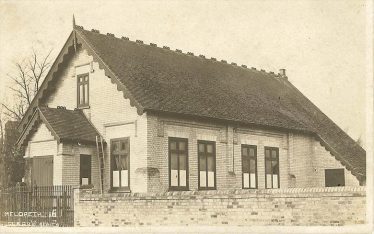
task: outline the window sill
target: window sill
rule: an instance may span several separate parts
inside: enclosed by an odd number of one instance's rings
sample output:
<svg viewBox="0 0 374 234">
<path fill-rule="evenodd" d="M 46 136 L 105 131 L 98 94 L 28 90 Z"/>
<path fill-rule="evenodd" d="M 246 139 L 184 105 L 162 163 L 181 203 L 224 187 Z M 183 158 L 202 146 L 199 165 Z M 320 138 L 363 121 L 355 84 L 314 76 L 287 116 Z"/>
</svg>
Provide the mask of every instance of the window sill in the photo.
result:
<svg viewBox="0 0 374 234">
<path fill-rule="evenodd" d="M 199 191 L 205 191 L 214 190 L 218 190 L 215 188 L 198 188 Z"/>
<path fill-rule="evenodd" d="M 128 188 L 115 189 L 111 188 L 109 191 L 109 193 L 131 193 L 131 190 Z"/>
<path fill-rule="evenodd" d="M 178 188 L 172 187 L 174 188 L 169 188 L 168 191 L 169 192 L 186 191 L 190 191 L 189 188 Z"/>
<path fill-rule="evenodd" d="M 90 106 L 88 105 L 86 106 L 78 106 L 77 109 L 90 109 Z"/>
</svg>

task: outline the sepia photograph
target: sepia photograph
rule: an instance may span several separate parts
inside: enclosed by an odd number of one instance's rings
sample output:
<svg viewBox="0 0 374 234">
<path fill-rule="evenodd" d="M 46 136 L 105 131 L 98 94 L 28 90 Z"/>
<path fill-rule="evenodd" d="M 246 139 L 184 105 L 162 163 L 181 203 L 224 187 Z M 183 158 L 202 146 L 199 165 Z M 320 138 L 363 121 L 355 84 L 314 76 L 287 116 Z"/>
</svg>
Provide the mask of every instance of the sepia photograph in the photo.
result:
<svg viewBox="0 0 374 234">
<path fill-rule="evenodd" d="M 169 0 L 115 1 L 0 0 L 0 233 L 26 232 L 37 233 L 71 232 L 93 233 L 373 233 L 373 218 L 373 4 L 371 0 L 332 0 L 324 1 L 302 0 L 173 1 Z"/>
</svg>

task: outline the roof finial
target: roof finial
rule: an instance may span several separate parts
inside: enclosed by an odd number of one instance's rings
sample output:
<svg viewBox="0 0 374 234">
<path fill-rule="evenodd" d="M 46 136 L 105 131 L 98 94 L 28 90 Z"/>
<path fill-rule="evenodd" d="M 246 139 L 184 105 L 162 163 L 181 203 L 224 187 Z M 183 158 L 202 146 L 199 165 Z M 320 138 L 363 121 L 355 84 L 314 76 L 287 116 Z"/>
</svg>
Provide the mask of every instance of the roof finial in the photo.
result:
<svg viewBox="0 0 374 234">
<path fill-rule="evenodd" d="M 73 16 L 73 30 L 76 26 L 74 13 Z"/>
</svg>

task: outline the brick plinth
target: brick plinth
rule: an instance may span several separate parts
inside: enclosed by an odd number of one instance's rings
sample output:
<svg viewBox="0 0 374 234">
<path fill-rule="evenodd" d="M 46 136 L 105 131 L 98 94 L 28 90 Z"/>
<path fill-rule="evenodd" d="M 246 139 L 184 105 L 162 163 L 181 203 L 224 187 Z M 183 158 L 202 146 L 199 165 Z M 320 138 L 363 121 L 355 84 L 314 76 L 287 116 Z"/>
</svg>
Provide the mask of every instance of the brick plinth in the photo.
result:
<svg viewBox="0 0 374 234">
<path fill-rule="evenodd" d="M 146 194 L 94 194 L 90 191 L 85 190 L 75 194 L 75 226 L 113 226 L 172 225 L 313 225 L 336 226 L 361 224 L 365 222 L 366 211 L 365 187 L 338 187 L 336 188 L 301 188 L 270 190 L 238 190 L 216 191 L 197 191 L 173 192 Z"/>
</svg>

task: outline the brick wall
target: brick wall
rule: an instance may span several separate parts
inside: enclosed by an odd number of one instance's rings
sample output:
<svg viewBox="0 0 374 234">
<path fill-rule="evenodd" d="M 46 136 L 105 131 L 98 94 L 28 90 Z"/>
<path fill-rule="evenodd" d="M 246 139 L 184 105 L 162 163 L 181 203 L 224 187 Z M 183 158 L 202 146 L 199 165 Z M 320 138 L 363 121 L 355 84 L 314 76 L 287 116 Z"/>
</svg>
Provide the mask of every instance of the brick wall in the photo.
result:
<svg viewBox="0 0 374 234">
<path fill-rule="evenodd" d="M 189 189 L 193 191 L 198 190 L 198 167 L 197 140 L 208 140 L 216 142 L 216 175 L 217 189 L 242 189 L 242 171 L 241 148 L 242 144 L 257 146 L 257 166 L 258 188 L 261 189 L 265 188 L 265 162 L 264 147 L 275 147 L 279 149 L 279 160 L 280 188 L 325 187 L 325 181 L 324 170 L 328 168 L 344 168 L 346 186 L 359 186 L 359 181 L 316 140 L 313 136 L 304 134 L 297 134 L 286 132 L 256 128 L 238 127 L 234 130 L 233 126 L 211 122 L 195 121 L 184 118 L 148 114 L 148 167 L 153 168 L 158 172 L 148 179 L 148 192 L 165 192 L 169 190 L 168 146 L 168 137 L 188 138 Z"/>
<path fill-rule="evenodd" d="M 167 225 L 330 225 L 335 226 L 359 224 L 365 223 L 366 216 L 365 187 L 337 187 L 335 188 L 305 188 L 262 190 L 195 191 L 181 192 L 171 192 L 155 194 L 93 194 L 88 190 L 82 191 L 76 190 L 74 199 L 75 205 L 74 218 L 75 226 L 118 226 Z"/>
<path fill-rule="evenodd" d="M 356 177 L 352 175 L 350 171 L 346 169 L 343 165 L 322 146 L 320 144 L 315 138 L 306 135 L 296 134 L 292 134 L 291 141 L 294 143 L 290 145 L 292 148 L 293 153 L 291 157 L 290 163 L 291 167 L 291 174 L 295 175 L 296 179 L 296 187 L 325 187 L 325 169 L 344 168 L 345 180 L 345 186 L 359 186 L 359 182 Z"/>
<path fill-rule="evenodd" d="M 93 186 L 94 184 L 94 189 L 99 190 L 100 188 L 99 170 L 97 152 L 95 145 L 79 145 L 76 143 L 74 144 L 61 144 L 58 157 L 62 158 L 61 159 L 61 164 L 60 168 L 61 172 L 61 185 L 67 185 L 80 186 L 80 155 L 83 154 L 87 155 L 91 155 L 91 182 Z"/>
<path fill-rule="evenodd" d="M 92 56 L 89 56 L 85 50 L 79 49 L 76 53 L 65 65 L 64 69 L 59 75 L 58 80 L 55 84 L 55 91 L 47 97 L 44 104 L 48 105 L 49 107 L 64 106 L 68 109 L 73 109 L 77 107 L 77 75 L 85 73 L 89 73 L 89 108 L 83 110 L 86 116 L 93 124 L 103 137 L 108 144 L 105 148 L 105 168 L 104 183 L 105 191 L 110 190 L 110 140 L 117 138 L 130 137 L 130 182 L 131 190 L 137 192 L 143 192 L 147 190 L 147 175 L 143 173 L 147 170 L 147 153 L 146 129 L 147 123 L 146 118 L 146 114 L 139 116 L 135 107 L 131 106 L 129 99 L 124 98 L 123 93 L 117 89 L 117 88 L 105 74 L 104 70 L 100 69 L 98 63 L 94 62 Z M 77 151 L 72 153 L 75 157 L 68 157 L 64 158 L 63 170 L 66 175 L 64 181 L 75 184 L 77 180 L 77 173 L 79 173 L 79 159 Z M 93 182 L 98 181 L 98 164 L 92 166 L 92 174 L 97 177 Z M 92 154 L 92 162 L 97 163 L 97 156 L 93 156 L 96 152 L 96 147 Z"/>
</svg>

